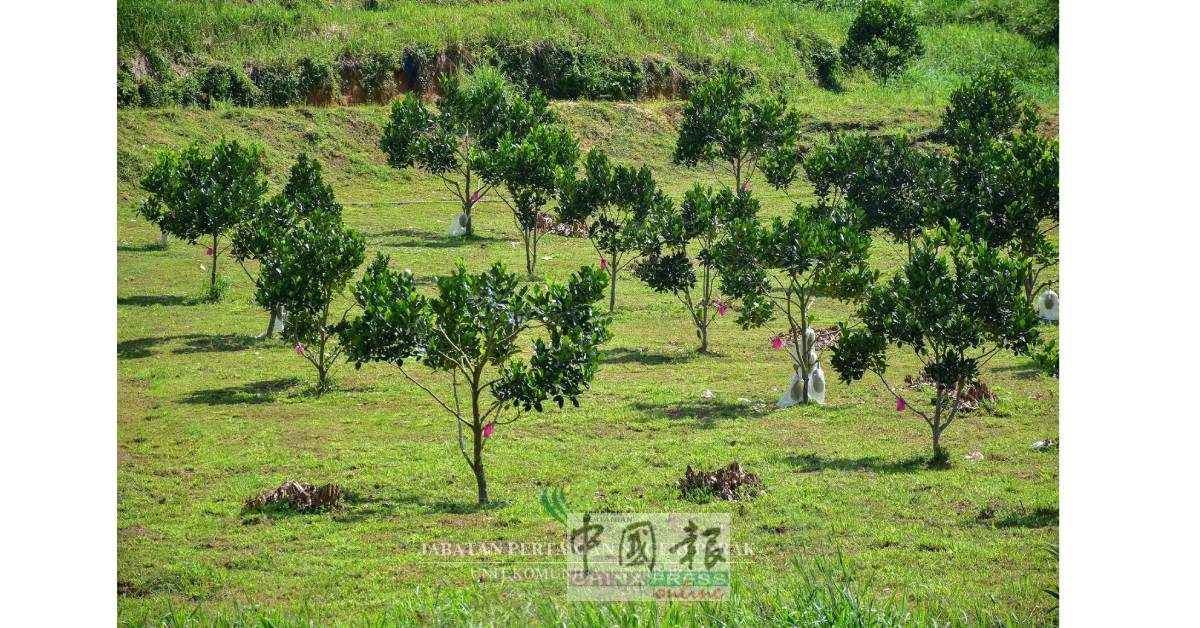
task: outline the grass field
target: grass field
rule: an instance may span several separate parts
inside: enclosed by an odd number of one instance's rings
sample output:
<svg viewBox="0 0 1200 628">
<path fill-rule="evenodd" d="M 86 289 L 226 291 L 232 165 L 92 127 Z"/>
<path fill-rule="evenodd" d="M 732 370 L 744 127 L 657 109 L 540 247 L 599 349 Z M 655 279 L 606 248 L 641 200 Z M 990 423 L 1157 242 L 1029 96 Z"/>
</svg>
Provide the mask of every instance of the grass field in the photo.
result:
<svg viewBox="0 0 1200 628">
<path fill-rule="evenodd" d="M 477 212 L 475 241 L 452 241 L 444 235 L 454 210 L 431 178 L 390 170 L 375 145 L 386 113 L 380 106 L 334 109 L 129 110 L 118 113 L 117 276 L 119 618 L 125 622 L 392 621 L 400 623 L 518 623 L 531 616 L 569 624 L 756 623 L 880 624 L 946 622 L 1053 623 L 1058 563 L 1048 548 L 1058 543 L 1059 453 L 1030 450 L 1032 441 L 1058 436 L 1058 385 L 1023 358 L 1002 354 L 985 371 L 985 380 L 1001 397 L 994 410 L 973 413 L 946 432 L 952 468 L 927 470 L 929 431 L 916 417 L 895 413 L 894 401 L 878 383 L 831 384 L 825 405 L 776 410 L 774 404 L 792 374 L 789 359 L 768 344 L 774 330 L 743 331 L 724 319 L 710 331 L 716 355 L 696 355 L 693 331 L 678 303 L 622 276 L 613 331 L 598 378 L 578 409 L 552 410 L 498 430 L 486 452 L 493 506 L 476 509 L 473 479 L 454 447 L 451 419 L 389 366 L 339 367 L 334 390 L 317 399 L 309 391 L 316 374 L 287 345 L 257 339 L 267 315 L 251 302 L 252 284 L 236 265 L 223 262 L 233 292 L 219 305 L 195 301 L 206 279 L 204 247 L 177 242 L 158 250 L 156 229 L 133 216 L 138 178 L 155 150 L 221 134 L 262 143 L 277 191 L 293 154 L 304 149 L 323 162 L 351 226 L 367 234 L 369 246 L 427 282 L 461 258 L 475 271 L 499 259 L 516 271 L 524 257 L 512 219 L 495 203 Z M 580 511 L 714 511 L 731 513 L 734 541 L 754 549 L 735 563 L 739 601 L 725 605 L 599 607 L 556 602 L 563 579 L 501 579 L 480 571 L 482 556 L 449 565 L 421 551 L 423 542 L 562 542 L 562 529 L 537 503 L 543 489 L 570 485 L 570 505 Z M 648 163 L 673 195 L 712 175 L 669 165 L 680 103 L 659 102 L 632 104 L 555 102 L 555 108 L 586 146 L 600 145 L 618 159 Z M 886 99 L 818 94 L 798 101 L 810 141 L 837 127 L 918 133 L 934 128 L 943 102 L 935 98 Z M 764 479 L 766 494 L 742 504 L 686 502 L 672 485 L 687 466 L 713 468 L 736 460 Z M 340 483 L 349 494 L 338 510 L 314 515 L 243 513 L 243 499 L 288 479 Z M 542 242 L 542 276 L 557 279 L 596 258 L 588 242 L 550 235 Z M 873 262 L 885 272 L 898 264 L 903 251 L 877 238 Z M 821 299 L 813 325 L 830 325 L 848 315 L 850 308 Z M 784 211 L 791 201 L 757 183 L 768 216 Z M 892 382 L 917 370 L 915 358 L 897 353 Z M 1047 104 L 1048 132 L 1057 131 L 1057 106 Z M 500 557 L 512 567 L 528 566 L 534 557 Z M 985 455 L 979 462 L 962 459 L 976 449 Z"/>
</svg>

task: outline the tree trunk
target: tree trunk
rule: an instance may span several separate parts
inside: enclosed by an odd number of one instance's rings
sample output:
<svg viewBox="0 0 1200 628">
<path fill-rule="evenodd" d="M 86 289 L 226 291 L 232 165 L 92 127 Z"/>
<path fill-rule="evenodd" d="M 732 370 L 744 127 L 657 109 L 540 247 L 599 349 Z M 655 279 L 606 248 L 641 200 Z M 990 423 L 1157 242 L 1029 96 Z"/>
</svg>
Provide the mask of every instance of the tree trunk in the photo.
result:
<svg viewBox="0 0 1200 628">
<path fill-rule="evenodd" d="M 266 331 L 265 338 L 270 339 L 273 335 L 273 331 L 277 318 L 278 310 L 279 310 L 278 306 L 274 306 L 270 308 L 270 314 L 268 327 Z"/>
<path fill-rule="evenodd" d="M 703 353 L 707 353 L 708 349 L 708 331 L 707 324 L 700 327 L 701 343 L 699 348 L 699 352 Z"/>
<path fill-rule="evenodd" d="M 525 245 L 526 263 L 527 274 L 532 277 L 536 269 L 537 257 L 537 245 L 536 234 L 527 230 L 523 230 L 523 237 Z"/>
<path fill-rule="evenodd" d="M 609 265 L 610 275 L 610 288 L 609 311 L 610 314 L 615 312 L 615 300 L 617 277 L 617 270 L 615 260 L 615 253 L 612 260 Z"/>
<path fill-rule="evenodd" d="M 168 248 L 169 240 L 168 234 L 164 231 L 161 232 L 160 244 L 161 248 L 165 249 Z"/>
<path fill-rule="evenodd" d="M 472 411 L 473 421 L 472 425 L 473 445 L 473 459 L 471 466 L 476 478 L 477 488 L 478 505 L 483 507 L 488 501 L 487 485 L 482 455 L 483 447 L 483 426 L 480 414 L 479 398 L 480 392 L 477 372 L 476 379 L 472 384 Z"/>
<path fill-rule="evenodd" d="M 801 317 L 800 344 L 799 342 L 802 388 L 802 394 L 801 403 L 806 405 L 809 401 L 809 373 L 812 367 L 808 362 L 808 355 L 809 351 L 807 335 L 808 324 L 807 321 L 807 295 L 801 295 L 801 306 L 800 311 Z"/>
<path fill-rule="evenodd" d="M 210 296 L 215 300 L 217 296 L 215 287 L 217 274 L 217 261 L 218 251 L 217 247 L 218 243 L 218 236 L 213 234 L 212 257 L 210 283 Z"/>
</svg>

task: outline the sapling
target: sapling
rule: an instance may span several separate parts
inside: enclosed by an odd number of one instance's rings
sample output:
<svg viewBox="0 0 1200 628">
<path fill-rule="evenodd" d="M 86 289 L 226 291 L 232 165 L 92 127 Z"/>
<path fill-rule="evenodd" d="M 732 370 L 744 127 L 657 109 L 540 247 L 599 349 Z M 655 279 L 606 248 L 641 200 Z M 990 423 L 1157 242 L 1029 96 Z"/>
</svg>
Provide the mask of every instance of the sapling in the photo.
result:
<svg viewBox="0 0 1200 628">
<path fill-rule="evenodd" d="M 539 125 L 523 136 L 506 135 L 482 166 L 487 181 L 501 187 L 503 191 L 499 196 L 512 212 L 524 242 L 527 275 L 534 275 L 538 258 L 538 243 L 542 235 L 542 225 L 539 215 L 544 207 L 557 195 L 565 178 L 573 174 L 579 157 L 579 151 L 576 141 L 570 132 L 560 127 L 549 125 Z"/>
<path fill-rule="evenodd" d="M 332 211 L 312 211 L 297 218 L 293 223 L 275 227 L 269 253 L 261 260 L 262 268 L 256 283 L 256 298 L 259 303 L 277 304 L 287 312 L 288 320 L 282 334 L 285 339 L 295 344 L 295 351 L 312 364 L 318 375 L 316 390 L 319 395 L 329 388 L 328 374 L 343 350 L 335 332 L 345 319 L 348 309 L 339 315 L 333 310 L 334 302 L 365 258 L 365 238 L 344 225 L 339 213 Z"/>
<path fill-rule="evenodd" d="M 746 79 L 727 71 L 710 79 L 693 90 L 683 111 L 683 119 L 673 156 L 674 163 L 692 167 L 702 163 L 726 168 L 734 183 L 733 188 L 741 189 L 754 175 L 761 160 L 790 160 L 799 154 L 797 139 L 800 125 L 798 113 L 788 107 L 782 96 L 752 92 Z"/>
<path fill-rule="evenodd" d="M 480 171 L 482 163 L 506 135 L 521 138 L 537 125 L 552 122 L 553 118 L 545 98 L 537 93 L 524 97 L 497 70 L 480 66 L 471 75 L 450 77 L 443 81 L 444 93 L 436 111 L 431 111 L 417 94 L 413 93 L 394 103 L 380 143 L 390 166 L 399 169 L 417 167 L 437 177 L 461 205 L 466 235 L 473 235 L 472 210 L 496 185 L 482 179 Z"/>
<path fill-rule="evenodd" d="M 609 313 L 614 312 L 618 273 L 642 257 L 644 247 L 648 240 L 647 220 L 651 214 L 669 205 L 671 201 L 659 188 L 647 166 L 637 168 L 620 164 L 613 165 L 602 151 L 593 148 L 585 158 L 583 178 L 566 178 L 560 185 L 558 212 L 560 222 L 571 224 L 586 224 L 589 239 L 600 256 L 601 267 L 609 273 Z"/>
<path fill-rule="evenodd" d="M 944 228 L 924 233 L 910 258 L 889 281 L 872 288 L 856 313 L 862 324 L 852 328 L 842 322 L 841 336 L 832 356 L 832 364 L 846 384 L 861 379 L 867 372 L 874 373 L 897 400 L 897 410 L 909 410 L 922 418 L 932 430 L 933 462 L 944 463 L 947 457 L 940 440 L 944 432 L 954 421 L 962 406 L 958 398 L 968 385 L 976 381 L 983 366 L 1002 349 L 1027 354 L 1037 337 L 1037 317 L 1022 293 L 1028 270 L 1023 260 L 1009 257 L 965 234 L 954 222 Z M 888 347 L 909 347 L 923 365 L 932 397 L 926 401 L 904 394 L 885 379 Z"/>
<path fill-rule="evenodd" d="M 249 216 L 235 227 L 231 239 L 231 254 L 253 283 L 257 281 L 257 275 L 251 273 L 245 263 L 251 260 L 263 261 L 271 254 L 280 236 L 301 218 L 318 212 L 340 216 L 342 209 L 335 199 L 332 188 L 323 181 L 320 162 L 309 158 L 306 153 L 299 153 L 290 171 L 289 178 L 282 191 L 265 203 L 260 204 Z M 271 337 L 277 320 L 284 315 L 279 303 L 259 303 L 270 311 L 270 316 L 265 337 Z"/>
<path fill-rule="evenodd" d="M 210 147 L 197 142 L 179 151 L 165 150 L 142 180 L 141 187 L 150 195 L 138 209 L 138 213 L 158 226 L 162 232 L 195 244 L 204 239 L 212 259 L 208 292 L 209 300 L 218 300 L 220 296 L 217 276 L 222 237 L 249 215 L 256 211 L 267 188 L 260 149 L 255 146 L 244 147 L 235 141 L 229 142 L 222 137 L 216 145 Z"/>
<path fill-rule="evenodd" d="M 699 351 L 707 353 L 709 345 L 709 328 L 715 316 L 724 314 L 726 303 L 717 298 L 717 278 L 722 269 L 715 258 L 716 247 L 729 235 L 729 226 L 739 220 L 754 220 L 760 203 L 747 192 L 739 190 L 736 194 L 725 188 L 716 192 L 696 184 L 685 196 L 678 208 L 669 203 L 662 205 L 647 221 L 648 241 L 644 246 L 646 257 L 634 273 L 656 291 L 674 294 L 685 306 L 694 325 L 700 344 Z M 695 258 L 689 252 L 689 246 L 694 249 Z"/>
<path fill-rule="evenodd" d="M 767 227 L 752 219 L 742 219 L 731 224 L 729 237 L 716 246 L 716 260 L 722 269 L 721 286 L 723 293 L 743 301 L 743 308 L 737 321 L 745 328 L 763 326 L 778 316 L 783 318 L 785 330 L 774 337 L 774 346 L 779 349 L 786 343 L 794 364 L 795 402 L 809 403 L 812 383 L 823 378 L 815 348 L 815 334 L 811 328 L 812 308 L 818 296 L 853 302 L 860 298 L 877 275 L 867 266 L 871 239 L 862 225 L 862 214 L 851 208 L 830 208 L 797 204 L 789 216 L 775 218 Z"/>
<path fill-rule="evenodd" d="M 381 255 L 372 262 L 353 292 L 363 312 L 340 331 L 348 357 L 358 367 L 367 362 L 391 363 L 454 418 L 458 448 L 476 478 L 478 504 L 484 505 L 489 500 L 483 453 L 488 438 L 529 411 L 541 412 L 547 402 L 578 405 L 578 398 L 588 387 L 599 364 L 599 345 L 609 338 L 608 318 L 591 305 L 603 297 L 606 275 L 593 267 L 583 267 L 570 277 L 566 285 L 524 286 L 498 262 L 481 274 L 469 274 L 460 258 L 453 272 L 437 279 L 437 296 L 427 297 L 419 293 L 411 271 L 390 271 L 387 258 Z M 449 377 L 449 393 L 436 391 L 409 374 L 408 362 L 416 362 Z"/>
</svg>

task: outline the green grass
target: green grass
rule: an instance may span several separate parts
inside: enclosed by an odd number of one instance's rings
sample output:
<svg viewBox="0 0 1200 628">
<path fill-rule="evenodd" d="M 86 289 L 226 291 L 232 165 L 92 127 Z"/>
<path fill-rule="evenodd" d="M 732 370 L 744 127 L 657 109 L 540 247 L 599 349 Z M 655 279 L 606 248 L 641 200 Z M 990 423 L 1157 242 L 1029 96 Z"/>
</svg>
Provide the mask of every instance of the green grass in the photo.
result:
<svg viewBox="0 0 1200 628">
<path fill-rule="evenodd" d="M 524 45 L 552 44 L 570 49 L 587 48 L 601 64 L 615 64 L 622 59 L 667 61 L 686 71 L 727 62 L 754 74 L 776 87 L 797 95 L 822 91 L 814 82 L 807 52 L 814 37 L 840 46 L 855 12 L 836 3 L 825 9 L 803 2 L 732 2 L 717 0 L 520 0 L 509 2 L 382 2 L 379 10 L 365 10 L 359 2 L 212 2 L 169 0 L 121 0 L 118 4 L 118 55 L 123 68 L 143 67 L 142 54 L 161 53 L 167 61 L 156 64 L 184 69 L 219 64 L 248 67 L 294 62 L 305 57 L 329 63 L 341 58 L 365 59 L 372 54 L 390 54 L 419 48 L 435 54 L 456 46 L 470 58 L 486 58 L 492 45 L 499 42 Z M 928 52 L 886 90 L 862 74 L 851 74 L 842 82 L 847 91 L 876 100 L 947 94 L 951 88 L 984 64 L 1004 64 L 1014 71 L 1026 89 L 1042 103 L 1058 98 L 1058 47 L 1034 43 L 1019 26 L 1041 13 L 1019 3 L 996 0 L 981 3 L 952 0 L 916 4 Z"/>
<path fill-rule="evenodd" d="M 790 622 L 870 625 L 946 621 L 1051 622 L 1058 563 L 1045 549 L 1058 541 L 1058 454 L 1029 450 L 1032 441 L 1058 436 L 1058 385 L 1023 358 L 1003 354 L 989 365 L 984 379 L 1001 397 L 995 413 L 979 412 L 958 421 L 943 438 L 954 463 L 949 470 L 928 470 L 929 429 L 911 415 L 896 415 L 893 400 L 879 384 L 831 384 L 825 406 L 776 410 L 773 405 L 792 374 L 788 357 L 769 348 L 770 330 L 742 331 L 725 319 L 711 329 L 715 355 L 696 355 L 693 331 L 678 303 L 625 276 L 619 285 L 614 335 L 594 385 L 578 409 L 552 410 L 498 430 L 486 453 L 493 508 L 476 509 L 473 479 L 456 450 L 450 418 L 392 367 L 341 365 L 333 391 L 315 399 L 312 368 L 283 343 L 256 340 L 268 316 L 251 302 L 252 284 L 233 263 L 224 262 L 231 295 L 219 305 L 194 300 L 206 280 L 204 247 L 175 242 L 159 251 L 156 229 L 133 216 L 137 177 L 155 150 L 221 134 L 263 142 L 276 190 L 294 153 L 304 148 L 323 162 L 351 226 L 366 233 L 370 247 L 425 280 L 447 271 L 459 256 L 475 271 L 498 259 L 519 269 L 524 256 L 511 218 L 491 203 L 477 213 L 478 240 L 463 243 L 444 236 L 453 210 L 432 178 L 389 170 L 376 146 L 383 108 L 123 111 L 118 114 L 118 541 L 119 617 L 125 622 L 226 624 L 352 621 L 513 623 L 528 613 L 578 624 Z M 563 580 L 496 581 L 466 565 L 432 564 L 420 547 L 426 542 L 562 541 L 562 529 L 537 503 L 543 488 L 569 485 L 575 510 L 730 512 L 735 542 L 751 544 L 755 554 L 734 564 L 740 601 L 715 607 L 589 606 L 553 601 L 565 587 Z M 668 164 L 679 103 L 610 104 L 561 102 L 554 106 L 587 145 L 601 145 L 619 158 L 649 163 L 673 194 L 710 175 Z M 810 140 L 836 127 L 923 132 L 935 125 L 941 103 L 894 104 L 815 99 L 801 103 Z M 672 485 L 688 465 L 710 469 L 735 460 L 764 479 L 766 494 L 744 504 L 684 502 Z M 310 515 L 242 513 L 243 499 L 288 479 L 338 483 L 351 493 L 340 510 Z M 597 259 L 587 241 L 546 236 L 539 271 L 554 280 Z M 846 571 L 823 569 L 855 592 L 849 602 L 802 578 L 813 563 L 840 554 Z M 830 325 L 851 313 L 848 307 L 823 300 L 816 305 L 815 325 Z M 873 263 L 894 269 L 903 251 L 879 239 Z M 769 216 L 786 210 L 789 200 L 756 184 Z M 914 357 L 897 352 L 891 380 L 918 370 Z M 973 449 L 985 453 L 982 462 L 962 460 Z M 401 206 L 378 204 L 393 200 L 425 201 Z"/>
</svg>

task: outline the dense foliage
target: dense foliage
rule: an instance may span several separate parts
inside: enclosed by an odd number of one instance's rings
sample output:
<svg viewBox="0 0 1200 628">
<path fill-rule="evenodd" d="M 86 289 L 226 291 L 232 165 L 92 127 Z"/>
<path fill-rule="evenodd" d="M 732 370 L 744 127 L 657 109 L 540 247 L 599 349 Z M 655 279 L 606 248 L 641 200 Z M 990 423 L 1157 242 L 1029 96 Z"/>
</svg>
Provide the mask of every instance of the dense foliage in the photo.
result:
<svg viewBox="0 0 1200 628">
<path fill-rule="evenodd" d="M 656 291 L 673 294 L 683 303 L 695 327 L 700 344 L 699 351 L 706 352 L 709 347 L 709 328 L 715 315 L 723 315 L 727 305 L 717 297 L 717 283 L 720 267 L 715 256 L 717 248 L 729 235 L 730 226 L 740 220 L 755 221 L 760 203 L 748 193 L 740 191 L 736 194 L 727 189 L 716 191 L 696 184 L 685 196 L 680 206 L 665 202 L 647 220 L 648 240 L 644 246 L 645 258 L 637 267 L 634 273 Z"/>
<path fill-rule="evenodd" d="M 804 171 L 822 205 L 830 207 L 848 206 L 861 210 L 866 228 L 883 230 L 896 241 L 908 244 L 911 251 L 911 241 L 935 216 L 949 192 L 949 169 L 946 158 L 939 153 L 918 150 L 904 136 L 878 137 L 862 134 L 836 134 L 830 142 L 811 151 L 803 162 Z"/>
<path fill-rule="evenodd" d="M 886 282 L 870 289 L 857 314 L 862 324 L 853 328 L 842 322 L 842 336 L 834 351 L 832 365 L 847 384 L 860 379 L 867 373 L 874 373 L 898 399 L 898 408 L 912 410 L 931 427 L 934 460 L 945 460 L 940 438 L 960 411 L 959 394 L 978 379 L 981 367 L 1001 349 L 1027 354 L 1037 339 L 1037 317 L 1023 293 L 1028 270 L 1024 261 L 1003 255 L 997 250 L 973 239 L 954 225 L 926 234 L 919 241 L 912 257 Z M 916 393 L 904 394 L 883 378 L 887 368 L 886 352 L 889 346 L 909 347 L 923 364 L 923 376 L 933 383 Z M 920 393 L 933 395 L 927 401 L 916 398 Z"/>
<path fill-rule="evenodd" d="M 510 424 L 529 411 L 542 411 L 546 402 L 578 404 L 578 397 L 588 388 L 599 364 L 599 345 L 609 339 L 608 318 L 591 306 L 602 297 L 607 277 L 596 268 L 582 267 L 564 285 L 551 283 L 529 289 L 499 263 L 481 274 L 469 274 L 460 259 L 453 272 L 437 279 L 437 295 L 429 298 L 419 293 L 412 273 L 390 271 L 387 258 L 381 255 L 373 261 L 353 292 L 363 312 L 340 331 L 349 359 L 359 366 L 367 362 L 391 363 L 455 418 L 458 448 L 475 475 L 479 505 L 489 501 L 483 456 L 485 442 L 499 426 Z M 441 396 L 408 374 L 405 361 L 413 361 L 450 376 L 451 397 Z M 464 436 L 464 430 L 470 433 L 470 451 Z M 530 343 L 522 339 L 539 331 Z"/>
<path fill-rule="evenodd" d="M 550 123 L 553 119 L 545 98 L 536 93 L 527 97 L 522 95 L 495 70 L 481 66 L 470 75 L 447 78 L 444 83 L 444 93 L 436 111 L 431 111 L 419 96 L 413 93 L 394 103 L 379 146 L 387 155 L 389 165 L 398 169 L 419 168 L 439 178 L 447 190 L 461 203 L 467 235 L 473 233 L 471 218 L 473 208 L 496 185 L 483 180 L 481 170 L 505 137 L 521 139 L 538 125 Z"/>
<path fill-rule="evenodd" d="M 860 299 L 877 274 L 868 267 L 870 236 L 864 226 L 861 213 L 851 208 L 832 208 L 797 204 L 789 216 L 774 218 L 768 226 L 750 218 L 732 222 L 728 237 L 716 246 L 715 257 L 721 269 L 721 288 L 724 293 L 742 301 L 744 307 L 737 321 L 747 328 L 765 325 L 778 316 L 783 318 L 784 330 L 774 337 L 787 345 L 796 371 L 803 381 L 800 402 L 809 402 L 809 378 L 819 366 L 811 327 L 811 308 L 818 295 L 848 301 Z"/>
<path fill-rule="evenodd" d="M 919 33 L 916 19 L 906 6 L 897 0 L 864 0 L 855 19 L 852 23 L 841 51 L 847 65 L 861 67 L 877 76 L 885 84 L 911 62 L 924 53 L 925 49 Z"/>
<path fill-rule="evenodd" d="M 229 142 L 222 138 L 215 145 L 209 146 L 196 142 L 180 151 L 165 150 L 142 180 L 141 187 L 150 194 L 137 211 L 142 216 L 159 226 L 163 232 L 195 244 L 203 238 L 212 256 L 208 297 L 213 300 L 219 299 L 217 267 L 221 238 L 256 211 L 267 189 L 261 151 L 257 146 L 244 147 L 235 141 Z"/>
<path fill-rule="evenodd" d="M 594 148 L 585 157 L 582 177 L 563 180 L 558 209 L 559 221 L 570 224 L 586 224 L 589 239 L 600 256 L 601 267 L 609 273 L 609 312 L 615 311 L 616 284 L 619 271 L 640 259 L 650 237 L 646 223 L 653 213 L 666 210 L 671 201 L 659 188 L 647 166 L 637 168 L 620 164 L 612 164 L 604 153 Z"/>
</svg>

